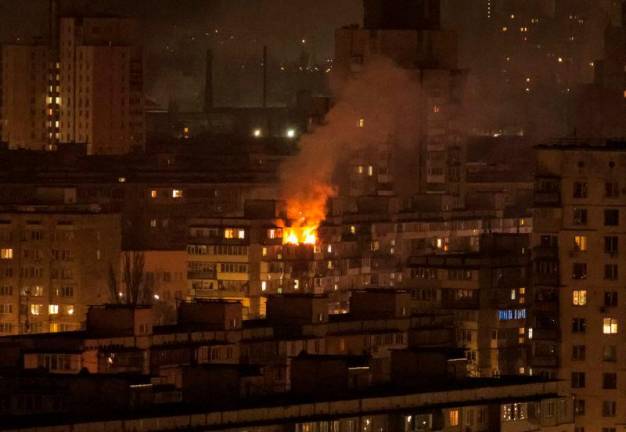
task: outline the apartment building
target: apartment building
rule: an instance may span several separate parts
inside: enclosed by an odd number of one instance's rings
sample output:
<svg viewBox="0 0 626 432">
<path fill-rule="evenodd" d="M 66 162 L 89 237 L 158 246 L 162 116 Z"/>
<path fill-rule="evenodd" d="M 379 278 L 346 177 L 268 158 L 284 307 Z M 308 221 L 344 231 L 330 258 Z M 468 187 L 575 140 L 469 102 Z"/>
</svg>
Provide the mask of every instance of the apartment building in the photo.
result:
<svg viewBox="0 0 626 432">
<path fill-rule="evenodd" d="M 408 262 L 407 272 L 415 285 L 414 294 L 422 309 L 433 308 L 454 314 L 458 347 L 464 347 L 470 373 L 476 376 L 496 376 L 501 375 L 532 374 L 527 365 L 526 347 L 528 340 L 528 331 L 529 263 L 528 234 L 485 234 L 480 237 L 480 249 L 475 252 L 414 256 Z"/>
<path fill-rule="evenodd" d="M 18 149 L 41 150 L 47 149 L 50 139 L 49 132 L 53 129 L 50 93 L 55 89 L 49 89 L 49 68 L 52 58 L 49 48 L 42 44 L 4 45 L 1 52 L 2 65 L 1 75 L 2 89 L 0 105 L 1 111 L 0 116 L 2 135 L 2 141 L 8 143 L 10 149 Z"/>
<path fill-rule="evenodd" d="M 539 301 L 533 338 L 544 332 L 543 342 L 537 342 L 534 353 L 541 360 L 554 360 L 544 364 L 546 374 L 555 373 L 555 366 L 559 364 L 558 377 L 570 382 L 575 401 L 577 431 L 612 431 L 622 427 L 626 413 L 626 401 L 623 395 L 626 379 L 619 365 L 625 354 L 623 340 L 624 329 L 623 294 L 620 289 L 623 279 L 621 252 L 624 247 L 624 176 L 626 147 L 620 142 L 584 142 L 566 141 L 552 145 L 538 146 L 537 153 L 535 231 L 533 235 L 536 297 Z"/>
<path fill-rule="evenodd" d="M 376 152 L 357 152 L 351 161 L 352 189 L 357 193 L 375 188 L 383 195 L 403 185 L 401 189 L 409 196 L 414 193 L 430 191 L 445 192 L 457 197 L 455 205 L 462 208 L 462 185 L 465 174 L 462 166 L 465 156 L 460 128 L 457 121 L 464 87 L 465 74 L 458 66 L 456 33 L 441 29 L 441 1 L 405 1 L 401 3 L 392 3 L 379 0 L 364 2 L 365 25 L 362 29 L 353 25 L 336 30 L 334 73 L 343 78 L 358 76 L 371 61 L 381 57 L 390 59 L 400 68 L 407 71 L 419 86 L 419 94 L 415 94 L 414 123 L 420 126 L 411 149 L 399 142 L 402 137 L 385 137 L 376 146 Z M 368 119 L 364 118 L 360 127 L 367 126 Z M 402 167 L 413 167 L 405 172 Z"/>
<path fill-rule="evenodd" d="M 11 206 L 3 205 L 0 209 L 0 330 L 3 334 L 55 332 L 81 329 L 89 305 L 107 303 L 111 301 L 108 285 L 109 270 L 119 264 L 120 244 L 120 214 L 106 212 L 96 206 L 65 205 Z"/>
<path fill-rule="evenodd" d="M 458 431 L 461 427 L 481 431 L 572 430 L 571 404 L 557 382 L 528 378 L 473 379 L 465 375 L 465 359 L 452 347 L 453 338 L 440 338 L 440 344 L 426 344 L 407 335 L 417 333 L 438 335 L 439 329 L 430 325 L 441 322 L 438 316 L 410 316 L 407 312 L 410 297 L 404 290 L 356 290 L 349 314 L 339 317 L 328 316 L 328 298 L 325 296 L 296 294 L 269 297 L 268 316 L 264 320 L 242 321 L 242 304 L 224 300 L 185 302 L 179 306 L 177 323 L 169 326 L 154 326 L 152 308 L 114 305 L 94 307 L 88 311 L 86 330 L 55 335 L 27 335 L 0 338 L 3 370 L 11 372 L 2 379 L 14 392 L 1 389 L 3 425 L 26 425 L 34 413 L 28 403 L 23 408 L 11 411 L 19 415 L 3 418 L 5 406 L 29 400 L 49 414 L 64 414 L 69 421 L 74 412 L 88 413 L 95 418 L 106 413 L 110 419 L 122 414 L 134 414 L 133 419 L 140 419 L 149 413 L 153 419 L 163 417 L 151 426 L 152 431 L 175 424 L 182 428 L 186 416 L 179 416 L 175 423 L 166 417 L 182 406 L 203 411 L 229 409 L 235 404 L 263 400 L 265 425 L 272 415 L 275 402 L 283 411 L 281 421 L 285 427 L 285 400 L 315 396 L 318 401 L 329 401 L 334 420 L 344 416 L 341 407 L 365 397 L 357 406 L 368 406 L 374 401 L 375 411 L 345 413 L 345 419 L 331 421 L 346 430 L 356 430 L 355 420 L 371 429 L 433 430 Z M 293 419 L 295 431 L 329 427 L 331 423 L 326 417 L 308 414 Z M 213 416 L 192 416 L 196 426 Z M 139 420 L 134 428 L 143 430 L 144 421 Z M 248 424 L 249 419 L 238 415 L 237 420 Z M 214 389 L 209 398 L 206 395 L 206 387 Z M 60 394 L 54 388 L 71 389 Z M 334 407 L 334 401 L 346 401 Z"/>
<path fill-rule="evenodd" d="M 143 83 L 143 55 L 139 45 L 136 24 L 132 19 L 109 17 L 65 17 L 60 20 L 59 33 L 60 77 L 60 143 L 84 143 L 88 154 L 123 154 L 143 149 L 145 141 L 145 131 Z"/>
</svg>

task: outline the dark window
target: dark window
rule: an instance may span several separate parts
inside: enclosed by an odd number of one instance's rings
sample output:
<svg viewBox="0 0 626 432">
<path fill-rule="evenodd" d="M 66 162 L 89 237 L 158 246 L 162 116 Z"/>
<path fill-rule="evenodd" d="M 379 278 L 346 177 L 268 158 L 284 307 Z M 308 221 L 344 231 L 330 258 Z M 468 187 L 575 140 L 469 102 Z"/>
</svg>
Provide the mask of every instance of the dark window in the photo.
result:
<svg viewBox="0 0 626 432">
<path fill-rule="evenodd" d="M 572 348 L 572 360 L 585 360 L 586 354 L 586 349 L 585 345 L 574 345 Z"/>
<path fill-rule="evenodd" d="M 608 291 L 604 293 L 604 306 L 611 307 L 616 307 L 618 304 L 618 293 L 614 291 Z"/>
<path fill-rule="evenodd" d="M 576 208 L 575 210 L 574 208 L 573 223 L 575 225 L 586 225 L 587 223 L 587 209 Z"/>
<path fill-rule="evenodd" d="M 616 389 L 617 387 L 617 374 L 615 373 L 603 373 L 603 383 L 602 388 L 605 389 Z"/>
<path fill-rule="evenodd" d="M 604 225 L 607 226 L 618 226 L 619 224 L 619 210 L 617 209 L 605 209 L 604 212 Z"/>
<path fill-rule="evenodd" d="M 585 374 L 584 372 L 572 372 L 571 375 L 571 387 L 574 388 L 584 388 L 586 379 Z"/>
<path fill-rule="evenodd" d="M 609 254 L 614 255 L 618 253 L 618 237 L 614 236 L 606 236 L 608 237 L 604 237 L 604 251 Z"/>
<path fill-rule="evenodd" d="M 584 333 L 586 330 L 586 320 L 583 318 L 574 318 L 572 321 L 572 332 L 575 333 Z"/>
<path fill-rule="evenodd" d="M 618 278 L 618 268 L 617 264 L 606 264 L 604 267 L 604 279 L 607 280 L 617 280 Z"/>
<path fill-rule="evenodd" d="M 585 400 L 583 399 L 575 399 L 574 402 L 574 411 L 575 415 L 580 416 L 585 415 Z"/>
<path fill-rule="evenodd" d="M 573 197 L 576 198 L 586 198 L 587 196 L 587 183 L 585 182 L 575 182 L 574 184 Z"/>
<path fill-rule="evenodd" d="M 616 182 L 609 182 L 605 183 L 605 196 L 608 198 L 615 198 L 619 197 L 619 184 Z"/>
<path fill-rule="evenodd" d="M 602 416 L 605 417 L 615 417 L 616 413 L 616 402 L 614 401 L 603 401 L 602 404 Z"/>
<path fill-rule="evenodd" d="M 578 280 L 587 278 L 587 264 L 585 263 L 575 263 L 573 264 L 572 277 L 574 279 L 578 279 Z"/>
<path fill-rule="evenodd" d="M 617 349 L 615 345 L 605 345 L 603 348 L 603 361 L 608 362 L 616 362 L 617 360 Z"/>
<path fill-rule="evenodd" d="M 558 236 L 542 235 L 540 239 L 540 243 L 541 247 L 557 247 L 558 245 Z"/>
</svg>

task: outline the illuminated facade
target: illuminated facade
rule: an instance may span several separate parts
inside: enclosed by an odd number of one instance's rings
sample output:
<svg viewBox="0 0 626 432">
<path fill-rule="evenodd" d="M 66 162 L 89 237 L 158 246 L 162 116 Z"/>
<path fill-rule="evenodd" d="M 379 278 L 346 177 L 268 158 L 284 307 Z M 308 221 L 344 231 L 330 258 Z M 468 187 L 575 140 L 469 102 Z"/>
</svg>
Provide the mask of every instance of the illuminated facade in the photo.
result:
<svg viewBox="0 0 626 432">
<path fill-rule="evenodd" d="M 52 59 L 49 48 L 43 45 L 3 45 L 2 50 L 2 98 L 0 102 L 1 112 L 0 116 L 2 124 L 2 141 L 7 143 L 10 149 L 46 150 L 50 141 L 49 130 L 54 125 L 49 118 L 52 114 L 52 107 L 47 105 L 50 101 L 49 76 L 49 66 Z"/>
<path fill-rule="evenodd" d="M 61 18 L 59 30 L 60 76 L 60 143 L 86 143 L 88 154 L 123 154 L 142 149 L 145 141 L 145 131 L 143 83 L 143 57 L 141 48 L 136 44 L 135 23 L 130 18 Z"/>
<path fill-rule="evenodd" d="M 620 289 L 624 279 L 622 254 L 625 240 L 623 233 L 624 217 L 624 149 L 623 144 L 580 142 L 565 142 L 558 144 L 538 148 L 538 168 L 536 182 L 535 230 L 533 234 L 535 278 L 536 314 L 534 321 L 534 361 L 547 375 L 551 374 L 570 382 L 575 401 L 576 426 L 578 431 L 613 430 L 621 427 L 626 411 L 626 401 L 623 391 L 626 379 L 619 365 L 625 355 L 623 339 L 626 316 L 623 311 L 623 293 Z"/>
<path fill-rule="evenodd" d="M 120 214 L 111 214 L 86 206 L 3 206 L 0 210 L 0 331 L 4 334 L 55 332 L 81 329 L 89 305 L 111 302 L 108 286 L 109 268 L 119 263 L 120 243 Z"/>
</svg>

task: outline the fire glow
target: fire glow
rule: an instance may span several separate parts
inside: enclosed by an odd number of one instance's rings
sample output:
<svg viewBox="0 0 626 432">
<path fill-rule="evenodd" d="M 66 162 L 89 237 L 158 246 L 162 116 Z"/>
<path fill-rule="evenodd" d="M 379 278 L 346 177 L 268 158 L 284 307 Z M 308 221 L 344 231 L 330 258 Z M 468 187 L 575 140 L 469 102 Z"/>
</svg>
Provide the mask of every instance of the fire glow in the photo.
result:
<svg viewBox="0 0 626 432">
<path fill-rule="evenodd" d="M 306 190 L 286 199 L 287 209 L 287 217 L 290 222 L 290 226 L 283 227 L 283 244 L 298 245 L 314 245 L 318 243 L 318 228 L 326 217 L 326 204 L 329 197 L 334 196 L 334 192 L 333 188 L 325 184 L 315 183 Z"/>
</svg>

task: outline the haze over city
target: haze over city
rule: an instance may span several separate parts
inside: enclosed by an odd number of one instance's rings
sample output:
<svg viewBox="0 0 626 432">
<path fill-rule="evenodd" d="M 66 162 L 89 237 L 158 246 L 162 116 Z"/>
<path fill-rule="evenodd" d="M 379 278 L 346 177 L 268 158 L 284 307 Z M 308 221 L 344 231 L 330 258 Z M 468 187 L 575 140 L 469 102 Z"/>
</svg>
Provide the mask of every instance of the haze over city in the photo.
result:
<svg viewBox="0 0 626 432">
<path fill-rule="evenodd" d="M 617 432 L 626 422 L 624 269 L 626 188 L 626 0 L 0 0 L 0 431 L 170 431 L 341 432 L 408 431 Z"/>
</svg>

